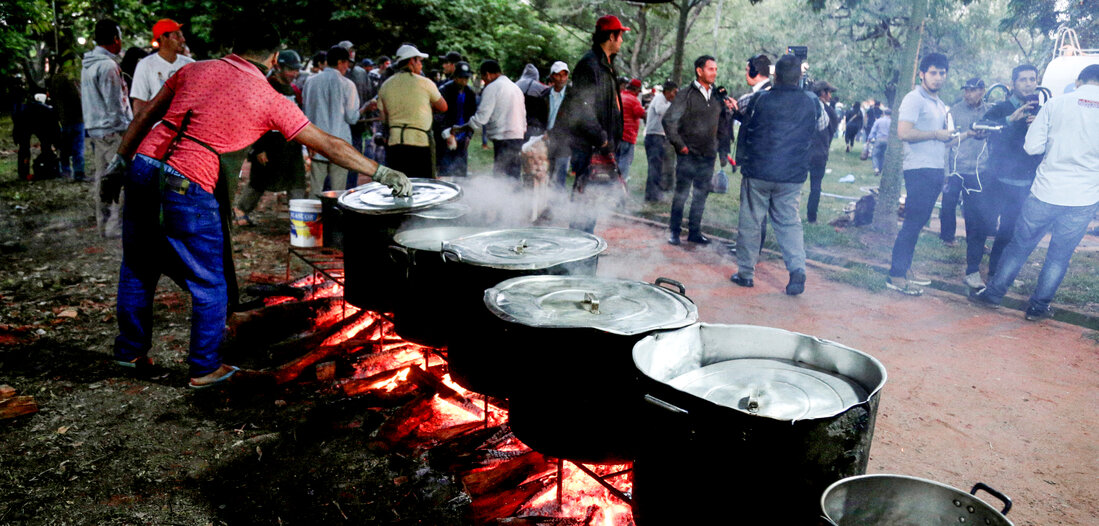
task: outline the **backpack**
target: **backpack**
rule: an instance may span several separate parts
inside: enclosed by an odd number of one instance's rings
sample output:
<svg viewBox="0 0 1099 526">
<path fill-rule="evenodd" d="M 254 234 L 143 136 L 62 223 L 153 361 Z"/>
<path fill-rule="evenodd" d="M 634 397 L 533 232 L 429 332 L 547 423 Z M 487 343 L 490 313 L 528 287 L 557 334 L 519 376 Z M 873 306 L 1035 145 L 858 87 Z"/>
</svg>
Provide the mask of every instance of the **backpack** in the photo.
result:
<svg viewBox="0 0 1099 526">
<path fill-rule="evenodd" d="M 864 226 L 872 223 L 876 201 L 876 194 L 873 193 L 859 198 L 855 205 L 854 218 L 854 226 Z"/>
<path fill-rule="evenodd" d="M 32 166 L 32 180 L 40 180 L 53 179 L 60 176 L 60 167 L 58 158 L 50 149 L 44 149 L 35 159 Z"/>
</svg>

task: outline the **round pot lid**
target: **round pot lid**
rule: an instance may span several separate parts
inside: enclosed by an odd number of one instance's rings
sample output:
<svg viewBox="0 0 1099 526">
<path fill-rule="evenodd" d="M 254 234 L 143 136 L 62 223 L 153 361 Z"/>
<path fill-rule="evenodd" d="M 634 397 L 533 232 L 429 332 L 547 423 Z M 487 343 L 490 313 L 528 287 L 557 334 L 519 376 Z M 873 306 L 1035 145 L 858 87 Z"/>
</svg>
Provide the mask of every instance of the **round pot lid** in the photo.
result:
<svg viewBox="0 0 1099 526">
<path fill-rule="evenodd" d="M 502 282 L 485 291 L 484 301 L 489 310 L 504 320 L 533 327 L 558 328 L 592 328 L 619 335 L 635 335 L 659 329 L 680 328 L 696 322 L 698 317 L 697 306 L 686 297 L 661 286 L 626 279 L 573 276 L 538 275 L 514 278 Z"/>
<path fill-rule="evenodd" d="M 416 212 L 441 205 L 458 199 L 462 193 L 461 187 L 453 183 L 431 179 L 413 178 L 411 182 L 413 187 L 411 197 L 395 197 L 390 188 L 380 183 L 372 182 L 344 192 L 339 199 L 339 204 L 342 208 L 355 212 L 370 215 L 400 214 Z"/>
<path fill-rule="evenodd" d="M 831 417 L 867 399 L 869 395 L 862 386 L 846 376 L 782 359 L 746 358 L 719 362 L 690 371 L 667 382 L 671 386 L 716 404 L 756 415 L 782 420 L 794 421 Z"/>
<path fill-rule="evenodd" d="M 428 227 L 405 230 L 397 233 L 394 237 L 394 242 L 408 249 L 437 252 L 441 251 L 443 242 L 486 231 L 486 227 L 452 226 L 443 227 Z"/>
<path fill-rule="evenodd" d="M 443 250 L 459 262 L 480 266 L 509 270 L 533 270 L 542 269 L 565 263 L 584 260 L 597 255 L 604 251 L 608 245 L 602 238 L 582 231 L 563 228 L 533 227 L 492 230 L 456 239 L 444 244 Z"/>
</svg>

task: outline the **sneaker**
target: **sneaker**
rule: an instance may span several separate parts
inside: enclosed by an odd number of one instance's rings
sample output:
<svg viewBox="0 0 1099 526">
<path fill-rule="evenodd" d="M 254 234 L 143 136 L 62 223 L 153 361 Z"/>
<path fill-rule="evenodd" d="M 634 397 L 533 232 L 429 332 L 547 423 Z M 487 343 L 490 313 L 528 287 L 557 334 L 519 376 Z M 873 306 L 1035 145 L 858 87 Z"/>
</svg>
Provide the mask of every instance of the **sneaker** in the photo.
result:
<svg viewBox="0 0 1099 526">
<path fill-rule="evenodd" d="M 923 290 L 917 287 L 910 281 L 904 278 L 887 277 L 886 286 L 888 289 L 893 290 L 905 295 L 912 296 L 919 296 L 923 294 Z"/>
<path fill-rule="evenodd" d="M 912 285 L 923 286 L 928 286 L 933 282 L 929 279 L 922 276 L 917 275 L 913 270 L 909 270 L 906 276 L 907 282 Z"/>
<path fill-rule="evenodd" d="M 798 295 L 804 292 L 806 277 L 804 270 L 797 270 L 790 273 L 790 280 L 784 292 L 788 295 Z"/>
<path fill-rule="evenodd" d="M 982 289 L 974 294 L 970 294 L 968 297 L 969 301 L 980 306 L 991 309 L 996 309 L 1000 308 L 1000 304 L 990 299 L 987 294 L 987 289 Z"/>
<path fill-rule="evenodd" d="M 750 288 L 754 286 L 754 282 L 752 278 L 744 278 L 738 274 L 735 274 L 730 277 L 730 281 L 742 287 Z"/>
<path fill-rule="evenodd" d="M 1053 317 L 1054 313 L 1053 309 L 1049 307 L 1041 308 L 1031 306 L 1027 308 L 1025 315 L 1025 319 L 1029 321 L 1037 321 Z"/>
<path fill-rule="evenodd" d="M 969 274 L 967 274 L 964 279 L 964 283 L 971 289 L 981 289 L 985 287 L 985 284 L 982 279 L 979 271 Z"/>
</svg>

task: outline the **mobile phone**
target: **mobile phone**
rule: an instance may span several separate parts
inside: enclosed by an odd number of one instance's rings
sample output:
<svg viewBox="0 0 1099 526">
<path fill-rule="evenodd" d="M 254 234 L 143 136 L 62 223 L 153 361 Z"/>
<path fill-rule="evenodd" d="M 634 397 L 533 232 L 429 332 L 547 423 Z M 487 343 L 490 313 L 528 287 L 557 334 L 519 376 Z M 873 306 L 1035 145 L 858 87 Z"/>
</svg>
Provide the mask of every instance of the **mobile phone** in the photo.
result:
<svg viewBox="0 0 1099 526">
<path fill-rule="evenodd" d="M 791 54 L 797 57 L 803 61 L 803 62 L 807 61 L 808 55 L 808 46 L 787 46 L 787 54 Z"/>
</svg>

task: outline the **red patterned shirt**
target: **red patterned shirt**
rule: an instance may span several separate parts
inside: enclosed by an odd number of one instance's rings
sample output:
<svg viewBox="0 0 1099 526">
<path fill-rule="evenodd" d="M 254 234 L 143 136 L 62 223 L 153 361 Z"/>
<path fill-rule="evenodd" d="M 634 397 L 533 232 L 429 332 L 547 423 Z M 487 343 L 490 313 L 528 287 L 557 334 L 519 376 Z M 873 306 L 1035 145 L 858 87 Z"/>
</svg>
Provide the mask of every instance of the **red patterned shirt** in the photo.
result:
<svg viewBox="0 0 1099 526">
<path fill-rule="evenodd" d="M 277 130 L 290 140 L 310 123 L 294 102 L 274 90 L 256 66 L 233 53 L 221 59 L 196 62 L 181 69 L 166 82 L 162 88 L 173 93 L 171 104 L 163 119 L 179 127 L 187 110 L 193 110 L 187 134 L 201 141 L 221 154 L 240 150 L 250 145 L 269 130 Z M 212 193 L 218 177 L 219 159 L 212 152 L 194 141 L 182 139 L 167 163 L 208 191 Z M 163 157 L 175 132 L 158 123 L 141 143 L 137 153 L 158 159 Z"/>
</svg>

